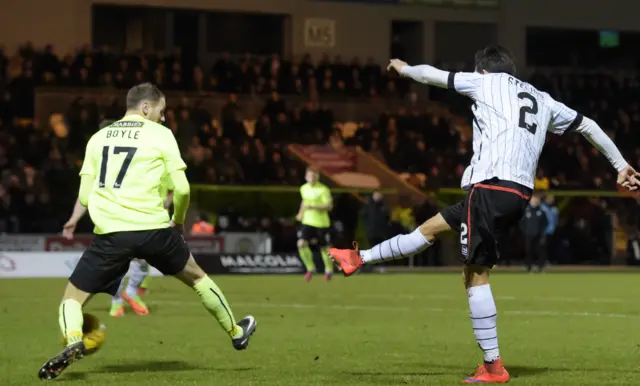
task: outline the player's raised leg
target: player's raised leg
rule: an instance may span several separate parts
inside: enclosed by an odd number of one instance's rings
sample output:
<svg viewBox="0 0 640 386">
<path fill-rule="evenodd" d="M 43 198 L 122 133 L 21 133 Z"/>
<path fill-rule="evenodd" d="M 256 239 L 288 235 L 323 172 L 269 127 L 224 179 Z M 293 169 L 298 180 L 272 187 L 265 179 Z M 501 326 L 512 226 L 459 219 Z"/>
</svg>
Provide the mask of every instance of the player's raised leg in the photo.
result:
<svg viewBox="0 0 640 386">
<path fill-rule="evenodd" d="M 445 217 L 447 216 L 447 211 L 457 210 L 459 213 L 459 204 L 457 204 L 436 215 L 428 220 L 409 234 L 397 235 L 380 243 L 367 250 L 360 250 L 354 242 L 354 249 L 337 249 L 333 248 L 329 249 L 329 253 L 340 266 L 345 275 L 349 276 L 356 272 L 362 265 L 407 258 L 420 252 L 431 246 L 435 240 L 435 235 L 442 232 L 452 229 Z M 459 214 L 455 215 L 459 223 Z"/>
<path fill-rule="evenodd" d="M 129 279 L 125 291 L 122 295 L 123 299 L 129 304 L 137 315 L 148 315 L 149 312 L 148 308 L 138 293 L 138 289 L 143 280 L 148 276 L 149 270 L 149 266 L 146 261 L 139 259 L 134 259 L 131 263 Z"/>
</svg>

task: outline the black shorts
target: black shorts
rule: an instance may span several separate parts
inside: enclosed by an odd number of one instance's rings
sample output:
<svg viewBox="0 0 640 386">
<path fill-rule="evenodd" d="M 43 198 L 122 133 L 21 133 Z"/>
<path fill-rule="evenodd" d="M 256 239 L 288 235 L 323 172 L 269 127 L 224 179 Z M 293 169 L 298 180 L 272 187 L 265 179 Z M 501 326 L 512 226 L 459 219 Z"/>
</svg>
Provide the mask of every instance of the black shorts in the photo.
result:
<svg viewBox="0 0 640 386">
<path fill-rule="evenodd" d="M 331 245 L 332 239 L 331 228 L 320 228 L 302 224 L 298 230 L 297 235 L 298 240 L 305 240 L 311 245 L 321 246 L 322 247 Z"/>
<path fill-rule="evenodd" d="M 107 293 L 111 295 L 115 295 L 122 279 L 128 271 L 130 262 L 134 257 L 145 260 L 165 275 L 175 275 L 183 270 L 190 256 L 190 252 L 188 246 L 180 234 L 173 227 L 153 230 L 117 232 L 101 235 L 97 235 L 89 247 L 83 254 L 69 279 L 74 286 L 87 293 Z"/>
<path fill-rule="evenodd" d="M 465 264 L 493 267 L 500 258 L 500 251 L 501 239 L 506 235 L 510 228 L 517 224 L 523 216 L 526 206 L 532 194 L 532 190 L 514 182 L 493 179 L 473 185 L 463 201 L 444 209 L 441 214 L 450 227 L 460 233 L 461 253 Z"/>
</svg>

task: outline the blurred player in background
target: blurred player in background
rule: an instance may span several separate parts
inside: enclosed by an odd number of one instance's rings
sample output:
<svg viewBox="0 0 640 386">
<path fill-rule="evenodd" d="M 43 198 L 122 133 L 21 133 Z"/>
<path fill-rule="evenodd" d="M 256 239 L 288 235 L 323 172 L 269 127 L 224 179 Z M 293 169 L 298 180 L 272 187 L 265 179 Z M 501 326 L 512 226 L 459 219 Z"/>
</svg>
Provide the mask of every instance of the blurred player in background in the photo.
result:
<svg viewBox="0 0 640 386">
<path fill-rule="evenodd" d="M 300 206 L 296 219 L 301 224 L 297 234 L 298 239 L 297 244 L 299 254 L 306 268 L 305 280 L 310 281 L 316 269 L 313 259 L 313 254 L 310 248 L 311 245 L 319 247 L 324 262 L 325 270 L 325 280 L 331 280 L 333 273 L 333 263 L 328 253 L 328 249 L 331 245 L 331 223 L 329 213 L 333 207 L 333 202 L 330 190 L 327 186 L 319 182 L 319 173 L 311 168 L 307 168 L 305 176 L 306 183 L 300 188 L 300 192 L 302 200 Z"/>
<path fill-rule="evenodd" d="M 216 319 L 231 339 L 233 347 L 237 350 L 246 349 L 257 324 L 255 318 L 248 316 L 237 323 L 222 292 L 196 262 L 182 236 L 186 216 L 190 200 L 190 187 L 185 173 L 186 165 L 182 159 L 175 137 L 169 129 L 159 124 L 163 120 L 166 103 L 163 93 L 151 83 L 144 83 L 130 89 L 127 95 L 127 113 L 122 119 L 94 134 L 87 144 L 85 158 L 80 172 L 81 180 L 78 198 L 81 205 L 87 208 L 94 224 L 96 237 L 80 259 L 69 279 L 59 310 L 59 325 L 67 346 L 63 351 L 46 362 L 39 371 L 40 379 L 54 379 L 71 364 L 84 357 L 86 350 L 83 340 L 83 306 L 93 294 L 104 293 L 115 295 L 133 256 L 143 259 L 166 275 L 174 276 L 196 291 L 204 306 Z M 173 185 L 174 214 L 171 220 L 160 196 L 160 187 L 166 174 Z"/>
<path fill-rule="evenodd" d="M 338 262 L 346 275 L 351 275 L 364 264 L 407 257 L 418 253 L 432 245 L 436 234 L 450 230 L 459 231 L 464 266 L 463 277 L 468 296 L 471 322 L 476 340 L 484 355 L 484 363 L 478 367 L 474 375 L 465 379 L 463 383 L 507 383 L 510 377 L 502 362 L 499 351 L 497 332 L 497 310 L 489 282 L 489 272 L 500 259 L 501 244 L 508 231 L 521 219 L 532 193 L 537 164 L 548 132 L 562 135 L 574 131 L 580 133 L 604 155 L 618 172 L 617 183 L 630 190 L 637 190 L 640 184 L 639 175 L 625 160 L 613 142 L 595 122 L 552 98 L 549 94 L 540 91 L 530 84 L 515 78 L 515 61 L 510 51 L 500 46 L 490 46 L 477 52 L 475 58 L 475 73 L 443 71 L 428 65 L 410 66 L 399 59 L 392 59 L 387 68 L 419 82 L 450 89 L 468 97 L 473 101 L 473 157 L 462 178 L 461 185 L 468 192 L 464 200 L 443 210 L 409 234 L 396 236 L 379 244 L 368 250 L 331 250 L 331 254 Z"/>
</svg>

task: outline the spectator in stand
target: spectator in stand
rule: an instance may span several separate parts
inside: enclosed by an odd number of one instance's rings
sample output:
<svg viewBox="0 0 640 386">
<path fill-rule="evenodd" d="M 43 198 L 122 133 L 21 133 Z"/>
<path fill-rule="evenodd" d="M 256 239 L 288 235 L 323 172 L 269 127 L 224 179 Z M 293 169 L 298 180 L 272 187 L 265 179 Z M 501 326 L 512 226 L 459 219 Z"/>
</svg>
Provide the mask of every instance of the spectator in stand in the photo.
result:
<svg viewBox="0 0 640 386">
<path fill-rule="evenodd" d="M 274 55 L 266 59 L 247 54 L 237 59 L 226 53 L 211 68 L 186 60 L 179 51 L 164 55 L 113 52 L 106 48 L 81 47 L 75 55 L 59 56 L 52 45 L 39 49 L 28 42 L 10 59 L 0 47 L 0 229 L 12 231 L 41 227 L 56 230 L 60 207 L 66 213 L 64 190 L 75 194 L 79 156 L 86 138 L 93 133 L 98 121 L 120 117 L 125 110 L 117 98 L 103 107 L 88 99 L 77 99 L 68 109 L 39 124 L 33 121 L 35 87 L 124 88 L 148 78 L 162 87 L 182 91 L 229 93 L 228 104 L 220 111 L 203 109 L 204 104 L 187 100 L 171 106 L 166 112 L 167 125 L 177 137 L 189 166 L 190 179 L 195 183 L 300 184 L 300 166 L 289 160 L 282 145 L 293 142 L 309 144 L 359 145 L 387 163 L 396 171 L 421 177 L 409 179 L 428 189 L 458 185 L 462 165 L 467 163 L 471 153 L 467 100 L 441 90 L 431 90 L 432 99 L 444 102 L 449 109 L 414 102 L 380 115 L 380 119 L 356 123 L 359 127 L 354 138 L 342 133 L 343 127 L 323 102 L 338 97 L 367 97 L 384 106 L 381 94 L 392 99 L 408 92 L 402 81 L 382 73 L 380 67 L 369 57 L 364 65 L 358 58 L 324 57 L 314 63 L 309 55 L 289 59 Z M 621 146 L 623 153 L 633 155 L 640 164 L 640 152 L 635 146 L 640 140 L 640 105 L 637 101 L 640 91 L 637 73 L 602 73 L 538 71 L 533 70 L 530 80 L 558 99 L 592 112 Z M 589 185 L 594 189 L 613 188 L 615 178 L 602 158 L 576 136 L 550 137 L 540 162 L 539 186 L 560 190 Z M 583 219 L 565 226 L 569 233 L 583 235 L 595 229 L 598 204 L 588 204 L 572 218 Z M 262 93 L 266 101 L 262 115 L 252 117 L 244 107 L 247 93 Z M 635 222 L 636 203 L 630 201 L 616 204 L 622 223 Z M 37 224 L 30 220 L 36 207 L 44 215 Z M 290 94 L 306 97 L 298 106 Z M 459 111 L 465 111 L 461 117 L 453 115 Z M 604 225 L 592 232 L 602 232 Z"/>
<path fill-rule="evenodd" d="M 555 260 L 556 240 L 555 235 L 559 220 L 559 210 L 555 204 L 555 198 L 553 195 L 547 194 L 540 206 L 546 215 L 547 225 L 545 232 L 546 246 L 546 254 L 548 260 L 554 262 Z"/>
<path fill-rule="evenodd" d="M 368 199 L 367 203 L 364 207 L 362 213 L 366 231 L 367 239 L 370 246 L 376 245 L 385 240 L 388 236 L 390 216 L 389 211 L 383 199 L 383 195 L 379 191 L 375 191 Z"/>
<path fill-rule="evenodd" d="M 549 190 L 550 186 L 550 182 L 543 169 L 542 168 L 538 168 L 535 178 L 534 182 L 534 186 L 535 190 L 540 191 L 545 191 Z"/>
<path fill-rule="evenodd" d="M 191 236 L 209 236 L 215 233 L 215 229 L 214 225 L 209 222 L 206 213 L 200 213 L 197 217 L 191 228 L 190 232 Z"/>
<path fill-rule="evenodd" d="M 527 206 L 523 217 L 520 222 L 521 229 L 524 235 L 525 243 L 525 253 L 527 264 L 527 270 L 531 273 L 534 266 L 538 273 L 542 271 L 547 260 L 546 251 L 546 231 L 548 223 L 546 213 L 542 206 L 540 194 L 534 194 Z"/>
</svg>

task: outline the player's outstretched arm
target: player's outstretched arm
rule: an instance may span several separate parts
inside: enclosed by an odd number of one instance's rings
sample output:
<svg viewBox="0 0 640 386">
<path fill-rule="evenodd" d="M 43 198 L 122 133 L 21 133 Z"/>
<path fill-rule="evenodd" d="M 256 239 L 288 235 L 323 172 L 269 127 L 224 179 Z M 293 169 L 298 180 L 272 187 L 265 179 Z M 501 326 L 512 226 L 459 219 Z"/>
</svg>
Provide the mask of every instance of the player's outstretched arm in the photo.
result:
<svg viewBox="0 0 640 386">
<path fill-rule="evenodd" d="M 640 174 L 633 169 L 624 158 L 615 144 L 596 122 L 588 118 L 584 117 L 581 123 L 577 126 L 576 131 L 580 133 L 595 147 L 603 154 L 618 172 L 618 176 L 617 183 L 629 190 L 633 191 L 640 188 Z"/>
<path fill-rule="evenodd" d="M 411 66 L 399 59 L 391 59 L 387 69 L 388 71 L 392 69 L 398 72 L 402 76 L 410 78 L 418 82 L 445 88 L 448 86 L 449 72 L 441 70 L 429 65 L 421 65 Z"/>
</svg>

